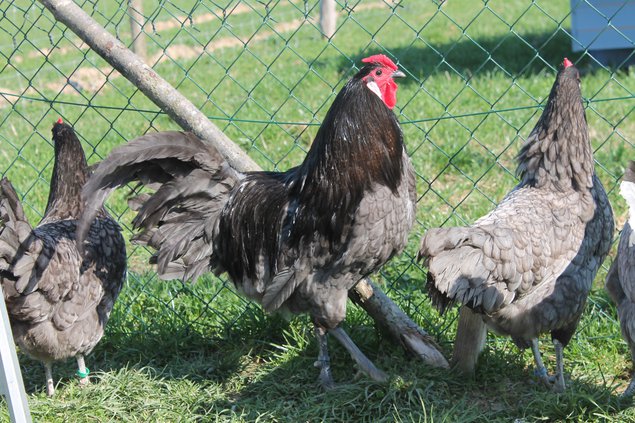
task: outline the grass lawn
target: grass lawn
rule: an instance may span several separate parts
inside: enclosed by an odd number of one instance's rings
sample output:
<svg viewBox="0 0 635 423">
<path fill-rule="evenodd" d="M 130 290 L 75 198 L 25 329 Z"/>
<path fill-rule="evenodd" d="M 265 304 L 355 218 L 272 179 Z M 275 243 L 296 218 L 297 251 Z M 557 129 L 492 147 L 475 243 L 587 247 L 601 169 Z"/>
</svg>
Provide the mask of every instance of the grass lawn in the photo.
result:
<svg viewBox="0 0 635 423">
<path fill-rule="evenodd" d="M 570 57 L 582 71 L 582 86 L 598 174 L 610 195 L 619 229 L 626 218 L 625 205 L 616 188 L 628 160 L 635 159 L 635 75 L 595 66 L 591 58 L 571 52 L 569 1 L 446 0 L 441 7 L 432 1 L 405 0 L 398 4 L 373 0 L 337 4 L 339 30 L 329 43 L 319 35 L 317 2 L 164 2 L 145 1 L 147 62 L 191 100 L 264 168 L 284 170 L 301 161 L 334 97 L 364 56 L 382 52 L 394 58 L 409 77 L 399 82 L 397 112 L 418 177 L 417 224 L 405 253 L 391 261 L 376 278 L 392 298 L 418 323 L 435 336 L 448 357 L 455 332 L 456 309 L 439 317 L 422 291 L 426 272 L 412 260 L 421 236 L 429 227 L 468 224 L 487 212 L 516 184 L 514 157 L 539 116 L 562 58 Z M 618 399 L 633 370 L 628 349 L 621 337 L 615 311 L 602 286 L 611 256 L 600 270 L 579 329 L 564 354 L 568 388 L 564 395 L 551 394 L 535 382 L 531 352 L 518 350 L 507 338 L 490 335 L 473 381 L 421 364 L 379 333 L 364 312 L 351 304 L 345 325 L 352 338 L 392 379 L 385 385 L 354 378 L 353 362 L 335 341 L 331 342 L 335 379 L 341 383 L 332 393 L 317 388 L 317 346 L 307 317 L 270 316 L 234 293 L 230 283 L 207 275 L 195 284 L 159 281 L 147 263 L 148 252 L 129 244 L 129 279 L 116 305 L 103 340 L 87 359 L 94 382 L 82 390 L 74 378 L 74 361 L 54 365 L 54 378 L 60 381 L 55 398 L 46 398 L 42 365 L 20 354 L 33 420 L 50 422 L 85 421 L 369 421 L 448 421 L 635 421 L 632 402 Z M 177 126 L 135 88 L 36 3 L 14 0 L 0 3 L 0 172 L 13 182 L 33 223 L 42 216 L 53 166 L 50 127 L 59 116 L 74 125 L 93 164 L 116 146 L 148 131 L 173 129 Z M 77 2 L 126 43 L 131 39 L 124 1 Z M 119 190 L 108 204 L 124 227 L 129 225 L 133 215 L 125 208 L 125 190 Z M 541 347 L 549 367 L 556 359 L 546 336 Z M 7 407 L 0 407 L 0 418 L 8 420 Z"/>
</svg>

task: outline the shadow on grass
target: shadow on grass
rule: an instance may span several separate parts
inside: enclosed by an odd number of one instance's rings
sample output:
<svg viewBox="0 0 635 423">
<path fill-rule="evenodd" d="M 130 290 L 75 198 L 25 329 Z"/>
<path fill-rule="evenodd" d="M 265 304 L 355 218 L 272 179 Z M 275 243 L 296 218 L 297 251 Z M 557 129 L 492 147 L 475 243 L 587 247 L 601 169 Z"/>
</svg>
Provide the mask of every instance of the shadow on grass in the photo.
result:
<svg viewBox="0 0 635 423">
<path fill-rule="evenodd" d="M 184 379 L 194 385 L 198 399 L 185 413 L 212 419 L 283 421 L 440 421 L 593 420 L 599 415 L 616 416 L 625 407 L 614 394 L 611 386 L 589 383 L 581 379 L 569 380 L 567 392 L 557 396 L 534 382 L 527 358 L 508 342 L 490 344 L 479 361 L 476 379 L 470 380 L 450 372 L 425 366 L 416 359 L 405 355 L 401 347 L 378 334 L 365 312 L 357 307 L 350 307 L 346 327 L 351 337 L 375 364 L 392 378 L 387 384 L 374 383 L 365 377 L 354 380 L 355 370 L 349 354 L 331 337 L 330 350 L 335 380 L 339 385 L 334 391 L 324 392 L 317 384 L 318 370 L 312 366 L 317 356 L 317 347 L 308 317 L 297 317 L 289 322 L 279 316 L 266 316 L 259 308 L 240 314 L 230 332 L 221 333 L 196 329 L 185 319 L 171 319 L 164 313 L 156 316 L 146 315 L 148 325 L 141 333 L 133 331 L 135 320 L 123 313 L 114 314 L 102 341 L 87 359 L 87 365 L 96 373 L 116 374 L 120 371 L 147 371 L 152 379 L 157 378 L 156 391 L 140 390 L 143 395 L 155 394 L 158 399 L 178 391 L 175 386 Z M 29 360 L 22 362 L 28 391 L 44 395 L 44 371 L 39 363 Z M 54 366 L 54 376 L 63 392 L 73 392 L 75 365 L 73 359 Z M 108 386 L 107 380 L 117 380 L 120 385 L 130 378 L 102 378 L 98 375 L 92 383 L 104 388 L 101 392 L 135 389 L 126 385 Z M 454 331 L 443 331 L 443 341 Z M 149 309 L 154 309 L 149 302 L 152 297 L 144 305 Z M 142 378 L 142 383 L 153 383 Z"/>
<path fill-rule="evenodd" d="M 512 78 L 538 75 L 551 68 L 558 69 L 565 56 L 578 64 L 578 68 L 587 72 L 600 71 L 602 68 L 592 67 L 593 61 L 587 56 L 572 52 L 570 38 L 564 30 L 558 30 L 554 32 L 547 32 L 520 34 L 508 33 L 504 35 L 492 37 L 482 37 L 471 39 L 464 37 L 460 40 L 441 44 L 425 44 L 421 42 L 413 46 L 392 48 L 389 44 L 384 44 L 390 55 L 398 61 L 399 66 L 415 78 L 405 78 L 399 84 L 419 84 L 430 76 L 441 73 L 458 74 L 466 81 L 477 75 L 492 72 L 505 72 Z M 359 67 L 362 59 L 372 52 L 365 50 L 350 56 Z M 339 68 L 346 69 L 350 68 L 350 60 L 341 57 Z"/>
<path fill-rule="evenodd" d="M 168 323 L 157 320 L 142 332 L 131 330 L 127 325 L 128 321 L 110 320 L 104 336 L 93 352 L 86 357 L 86 364 L 94 375 L 97 372 L 111 372 L 126 368 L 149 368 L 167 378 L 222 383 L 236 373 L 244 365 L 243 358 L 250 355 L 259 355 L 273 343 L 284 341 L 281 335 L 288 322 L 280 316 L 267 316 L 257 312 L 244 314 L 242 323 L 223 335 L 217 333 L 208 335 L 189 326 L 187 321 L 179 320 Z M 37 393 L 45 390 L 44 366 L 40 363 L 20 353 L 20 360 L 26 389 L 28 393 Z M 60 388 L 73 379 L 77 369 L 75 358 L 53 364 L 53 380 Z"/>
<path fill-rule="evenodd" d="M 482 354 L 475 379 L 424 365 L 414 358 L 405 356 L 401 347 L 378 335 L 373 326 L 357 324 L 361 311 L 354 311 L 355 316 L 347 327 L 352 338 L 376 365 L 390 375 L 391 379 L 387 384 L 376 383 L 365 377 L 355 379 L 355 368 L 347 352 L 331 337 L 329 341 L 334 377 L 339 386 L 332 391 L 325 392 L 317 385 L 318 371 L 313 366 L 317 353 L 317 347 L 308 319 L 299 318 L 288 323 L 278 316 L 238 326 L 227 338 L 213 339 L 195 331 L 169 326 L 142 334 L 134 334 L 113 327 L 86 362 L 96 372 L 115 373 L 122 369 L 147 369 L 155 376 L 166 381 L 186 379 L 198 386 L 201 393 L 207 392 L 206 387 L 213 386 L 224 394 L 200 398 L 195 409 L 186 411 L 197 416 L 230 418 L 239 420 L 296 421 L 386 421 L 406 420 L 475 421 L 594 420 L 599 415 L 614 416 L 631 403 L 621 403 L 611 386 L 598 385 L 575 379 L 567 381 L 567 392 L 555 395 L 535 382 L 526 359 L 515 347 L 491 345 Z M 43 392 L 44 385 L 42 365 L 29 360 L 22 363 L 29 392 Z M 67 384 L 76 367 L 71 360 L 54 367 L 54 377 L 61 380 L 60 388 Z M 100 384 L 99 376 L 93 383 Z"/>
<path fill-rule="evenodd" d="M 234 394 L 230 400 L 219 400 L 203 405 L 205 410 L 226 410 L 232 416 L 251 421 L 264 418 L 279 421 L 395 421 L 401 419 L 408 421 L 428 420 L 433 421 L 513 421 L 517 419 L 577 420 L 593 418 L 599 414 L 609 415 L 617 413 L 621 408 L 619 399 L 606 387 L 571 380 L 566 394 L 556 395 L 530 380 L 530 373 L 520 360 L 515 360 L 513 354 L 488 355 L 475 380 L 467 380 L 460 375 L 422 365 L 415 360 L 406 360 L 397 347 L 377 344 L 378 349 L 371 354 L 373 343 L 361 346 L 378 366 L 392 375 L 388 384 L 375 383 L 363 377 L 354 382 L 352 363 L 345 351 L 332 343 L 332 360 L 337 386 L 333 391 L 324 391 L 316 384 L 317 372 L 312 366 L 314 356 L 317 352 L 314 344 L 310 344 L 302 354 L 279 364 Z M 350 335 L 355 339 L 360 339 L 356 331 Z"/>
</svg>

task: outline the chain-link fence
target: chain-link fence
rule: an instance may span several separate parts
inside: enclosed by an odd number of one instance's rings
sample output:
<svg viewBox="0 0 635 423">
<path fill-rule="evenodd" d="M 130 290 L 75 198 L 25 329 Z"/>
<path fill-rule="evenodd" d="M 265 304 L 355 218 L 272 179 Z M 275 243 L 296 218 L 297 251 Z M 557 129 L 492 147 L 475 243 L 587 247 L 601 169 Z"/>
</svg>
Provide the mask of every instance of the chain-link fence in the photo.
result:
<svg viewBox="0 0 635 423">
<path fill-rule="evenodd" d="M 418 175 L 418 221 L 405 254 L 388 265 L 380 275 L 390 294 L 409 313 L 423 320 L 423 326 L 439 335 L 448 329 L 448 319 L 438 320 L 421 291 L 423 270 L 413 261 L 418 239 L 427 227 L 470 223 L 489 210 L 516 183 L 514 158 L 541 111 L 557 69 L 566 55 L 583 71 L 582 86 L 598 172 L 612 198 L 620 228 L 625 212 L 615 188 L 628 159 L 632 159 L 635 136 L 635 78 L 620 65 L 633 60 L 633 40 L 613 22 L 633 7 L 630 1 L 604 12 L 596 1 L 422 1 L 336 1 L 334 18 L 326 13 L 320 26 L 320 3 L 301 1 L 139 1 L 107 0 L 78 2 L 84 10 L 127 45 L 132 45 L 147 63 L 185 95 L 265 169 L 286 169 L 301 161 L 321 121 L 342 85 L 355 71 L 363 56 L 380 52 L 391 56 L 409 77 L 400 83 L 396 110 Z M 47 198 L 53 156 L 49 129 L 59 116 L 73 125 L 81 138 L 90 164 L 104 157 L 113 147 L 148 131 L 176 128 L 166 115 L 39 4 L 26 0 L 4 0 L 0 5 L 0 173 L 14 183 L 32 223 L 41 218 Z M 210 276 L 195 285 L 158 282 L 155 274 L 145 265 L 148 253 L 129 245 L 130 277 L 111 322 L 127 322 L 126 330 L 142 332 L 152 330 L 158 315 L 163 326 L 170 322 L 210 334 L 210 329 L 231 333 L 237 319 L 261 318 L 260 310 L 234 294 L 228 283 Z M 584 49 L 572 54 L 571 7 L 591 7 L 603 21 L 596 38 L 611 30 L 631 45 L 607 67 Z M 126 229 L 132 221 L 121 192 L 111 201 L 111 209 Z"/>
</svg>

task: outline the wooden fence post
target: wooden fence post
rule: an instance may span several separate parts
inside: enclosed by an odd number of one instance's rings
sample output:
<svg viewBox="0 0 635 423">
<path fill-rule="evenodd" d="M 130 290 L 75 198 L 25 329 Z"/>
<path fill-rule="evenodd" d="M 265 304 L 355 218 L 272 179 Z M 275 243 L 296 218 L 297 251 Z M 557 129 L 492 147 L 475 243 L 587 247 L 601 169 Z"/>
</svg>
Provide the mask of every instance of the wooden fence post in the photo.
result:
<svg viewBox="0 0 635 423">
<path fill-rule="evenodd" d="M 142 0 L 128 0 L 128 13 L 130 20 L 132 43 L 132 50 L 145 61 L 147 58 L 147 53 L 145 35 L 143 28 L 145 24 L 145 17 L 143 13 L 143 7 Z"/>
</svg>

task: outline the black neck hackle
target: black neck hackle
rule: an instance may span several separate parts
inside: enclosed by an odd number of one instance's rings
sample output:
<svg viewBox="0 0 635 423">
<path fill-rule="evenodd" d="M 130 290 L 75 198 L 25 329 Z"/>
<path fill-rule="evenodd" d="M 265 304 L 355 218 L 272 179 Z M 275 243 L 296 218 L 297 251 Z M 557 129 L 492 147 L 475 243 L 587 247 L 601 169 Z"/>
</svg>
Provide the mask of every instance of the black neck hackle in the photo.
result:
<svg viewBox="0 0 635 423">
<path fill-rule="evenodd" d="M 401 181 L 403 169 L 402 159 L 404 150 L 403 137 L 399 124 L 394 114 L 361 80 L 379 65 L 370 64 L 363 67 L 345 86 L 338 94 L 327 114 L 317 134 L 303 163 L 297 168 L 288 173 L 291 196 L 297 198 L 301 208 L 305 208 L 304 218 L 313 221 L 306 224 L 325 231 L 332 244 L 342 242 L 341 228 L 349 224 L 364 195 L 375 184 L 386 186 L 396 193 Z"/>
</svg>

